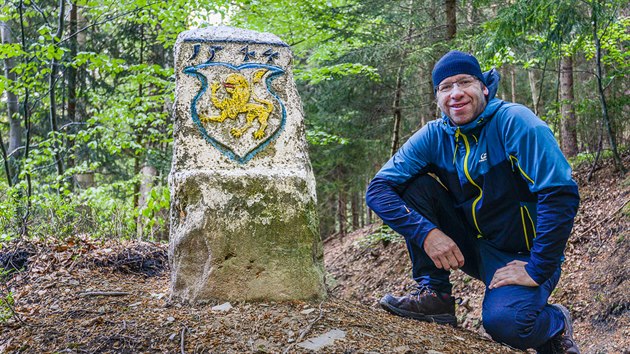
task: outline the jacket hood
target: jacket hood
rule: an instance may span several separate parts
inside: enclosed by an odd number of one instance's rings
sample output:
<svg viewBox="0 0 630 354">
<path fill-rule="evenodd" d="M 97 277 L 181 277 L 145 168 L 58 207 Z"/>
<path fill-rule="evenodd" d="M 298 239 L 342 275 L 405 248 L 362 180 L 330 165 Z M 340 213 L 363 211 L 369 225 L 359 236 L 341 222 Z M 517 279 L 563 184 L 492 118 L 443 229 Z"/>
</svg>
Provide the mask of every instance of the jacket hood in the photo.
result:
<svg viewBox="0 0 630 354">
<path fill-rule="evenodd" d="M 482 74 L 488 90 L 487 100 L 487 104 L 483 112 L 474 120 L 464 125 L 460 126 L 453 125 L 448 117 L 443 112 L 442 117 L 442 122 L 441 126 L 445 129 L 447 133 L 454 135 L 458 129 L 462 132 L 466 133 L 485 125 L 494 115 L 503 102 L 502 100 L 495 98 L 496 93 L 498 89 L 500 79 L 500 75 L 494 68 Z"/>
</svg>

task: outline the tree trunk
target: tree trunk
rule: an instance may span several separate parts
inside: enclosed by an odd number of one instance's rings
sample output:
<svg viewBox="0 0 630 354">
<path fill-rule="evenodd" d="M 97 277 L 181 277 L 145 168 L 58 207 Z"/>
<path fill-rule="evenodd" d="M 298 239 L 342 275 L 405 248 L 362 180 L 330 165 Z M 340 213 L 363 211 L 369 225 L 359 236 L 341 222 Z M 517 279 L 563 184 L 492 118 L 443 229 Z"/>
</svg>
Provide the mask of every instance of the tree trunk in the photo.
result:
<svg viewBox="0 0 630 354">
<path fill-rule="evenodd" d="M 13 183 L 12 182 L 12 177 L 8 160 L 7 153 L 2 136 L 1 130 L 0 132 L 0 150 L 1 156 L 3 160 L 3 166 L 5 171 L 7 183 L 9 187 L 12 187 Z"/>
<path fill-rule="evenodd" d="M 360 228 L 360 200 L 359 193 L 357 192 L 353 192 L 352 195 L 351 203 L 352 225 L 352 231 L 356 230 Z"/>
<path fill-rule="evenodd" d="M 364 211 L 366 207 L 363 198 L 360 196 L 362 195 L 358 193 L 359 203 L 359 224 L 361 228 L 365 226 L 366 224 L 365 216 L 365 212 Z"/>
<path fill-rule="evenodd" d="M 402 62 L 397 71 L 396 84 L 395 95 L 393 104 L 392 109 L 393 109 L 394 125 L 392 135 L 390 151 L 390 156 L 393 156 L 398 149 L 400 136 L 400 129 L 402 118 L 402 114 L 400 104 L 402 93 L 402 77 L 403 67 Z"/>
<path fill-rule="evenodd" d="M 613 132 L 607 108 L 607 104 L 604 92 L 602 81 L 601 49 L 601 45 L 599 36 L 597 32 L 598 25 L 597 22 L 597 9 L 596 8 L 599 4 L 594 1 L 592 3 L 592 22 L 591 22 L 596 53 L 595 57 L 596 61 L 596 76 L 599 96 L 601 105 L 603 121 L 605 125 L 615 164 L 618 170 L 623 173 L 627 172 L 618 153 L 616 141 Z"/>
<path fill-rule="evenodd" d="M 142 214 L 142 211 L 147 207 L 147 203 L 152 189 L 155 183 L 156 178 L 158 175 L 158 171 L 156 167 L 149 165 L 143 165 L 140 171 L 141 178 L 139 190 L 138 201 L 138 207 L 139 215 L 136 223 L 137 229 L 137 237 L 140 241 L 144 233 L 144 227 L 146 223 L 145 218 Z"/>
<path fill-rule="evenodd" d="M 6 90 L 7 108 L 7 112 L 9 123 L 9 128 L 8 147 L 7 154 L 15 156 L 15 150 L 21 146 L 21 141 L 23 132 L 19 115 L 19 105 L 17 95 L 11 90 Z M 0 35 L 2 44 L 8 44 L 13 43 L 13 39 L 11 35 L 11 31 L 8 23 L 0 22 Z M 14 82 L 16 81 L 16 74 L 11 71 L 14 67 L 13 58 L 8 58 L 4 60 L 4 75 L 9 81 Z"/>
<path fill-rule="evenodd" d="M 86 189 L 94 186 L 95 184 L 94 177 L 94 173 L 92 172 L 87 172 L 89 173 L 85 173 L 77 174 L 74 176 L 77 186 L 82 189 Z"/>
<path fill-rule="evenodd" d="M 346 224 L 346 206 L 347 202 L 346 199 L 346 195 L 342 188 L 340 188 L 338 194 L 338 199 L 337 212 L 339 229 L 339 233 L 341 237 L 345 236 L 347 227 Z"/>
<path fill-rule="evenodd" d="M 535 71 L 533 69 L 529 69 L 531 70 L 528 70 L 528 78 L 532 99 L 532 109 L 537 116 L 538 114 L 538 100 L 539 98 L 537 86 L 537 80 Z"/>
<path fill-rule="evenodd" d="M 474 19 L 475 19 L 473 1 L 467 1 L 466 4 L 466 17 L 468 26 L 466 26 L 470 29 L 474 27 L 475 26 Z"/>
<path fill-rule="evenodd" d="M 49 110 L 51 130 L 53 134 L 53 146 L 55 150 L 54 155 L 57 172 L 59 176 L 63 175 L 64 171 L 63 161 L 62 161 L 57 140 L 59 131 L 58 127 L 56 107 L 56 83 L 58 68 L 57 60 L 53 58 L 50 65 L 49 88 L 50 110 Z M 63 31 L 65 12 L 65 0 L 59 0 L 59 7 L 58 28 L 54 38 L 53 37 L 53 42 L 57 43 L 60 41 Z"/>
<path fill-rule="evenodd" d="M 561 145 L 563 153 L 568 157 L 572 157 L 577 155 L 578 151 L 577 134 L 576 130 L 577 122 L 573 104 L 574 100 L 573 87 L 573 61 L 571 56 L 565 56 L 561 58 L 560 82 L 561 114 L 562 118 L 561 123 Z"/>
<path fill-rule="evenodd" d="M 513 65 L 509 65 L 511 66 L 510 70 L 511 80 L 511 94 L 512 102 L 516 103 L 516 77 L 515 66 Z"/>
<path fill-rule="evenodd" d="M 26 188 L 26 206 L 24 212 L 22 213 L 20 222 L 21 232 L 20 232 L 23 237 L 29 237 L 29 222 L 28 222 L 32 205 L 32 181 L 31 172 L 25 170 Z M 30 91 L 27 86 L 24 90 L 23 102 L 22 100 L 25 134 L 25 140 L 24 159 L 29 159 L 30 150 L 31 124 L 29 105 Z M 24 4 L 23 0 L 21 0 L 18 6 L 19 17 L 20 21 L 20 33 L 22 48 L 27 48 L 26 41 L 26 34 L 24 26 L 24 15 L 23 10 Z"/>
<path fill-rule="evenodd" d="M 400 141 L 400 129 L 402 118 L 402 110 L 400 106 L 403 88 L 402 87 L 402 77 L 405 65 L 405 61 L 409 50 L 408 46 L 410 42 L 413 31 L 413 23 L 410 21 L 406 37 L 404 42 L 404 46 L 396 76 L 396 86 L 394 95 L 394 99 L 392 107 L 393 112 L 394 124 L 390 148 L 390 156 L 393 156 L 398 149 Z M 410 15 L 413 11 L 413 1 L 410 1 L 409 6 Z"/>
<path fill-rule="evenodd" d="M 144 26 L 140 24 L 140 37 L 139 60 L 139 64 L 143 64 L 144 46 Z M 134 191 L 133 202 L 134 208 L 139 208 L 140 182 L 134 183 Z M 140 173 L 141 165 L 141 157 L 136 154 L 134 158 L 134 176 Z M 135 140 L 137 145 L 140 146 L 142 142 L 141 139 L 141 134 L 139 131 L 142 127 L 136 127 L 136 138 Z M 139 81 L 138 91 L 138 95 L 139 99 L 143 99 L 143 83 Z"/>
<path fill-rule="evenodd" d="M 372 212 L 370 208 L 366 205 L 365 209 L 366 213 L 366 224 L 368 225 L 372 224 Z M 369 176 L 366 181 L 366 186 L 369 185 L 370 181 L 370 180 Z M 365 202 L 365 198 L 363 201 Z"/>
<path fill-rule="evenodd" d="M 76 104 L 77 70 L 71 65 L 66 69 L 68 84 L 68 94 L 67 117 L 69 122 L 76 122 Z M 73 35 L 77 30 L 77 8 L 76 1 L 72 3 L 72 7 L 70 12 L 69 31 Z M 69 45 L 71 59 L 77 57 L 77 36 L 73 36 L 70 40 Z"/>
<path fill-rule="evenodd" d="M 455 38 L 457 30 L 456 5 L 456 0 L 445 0 L 446 25 L 446 40 L 449 41 Z"/>
</svg>

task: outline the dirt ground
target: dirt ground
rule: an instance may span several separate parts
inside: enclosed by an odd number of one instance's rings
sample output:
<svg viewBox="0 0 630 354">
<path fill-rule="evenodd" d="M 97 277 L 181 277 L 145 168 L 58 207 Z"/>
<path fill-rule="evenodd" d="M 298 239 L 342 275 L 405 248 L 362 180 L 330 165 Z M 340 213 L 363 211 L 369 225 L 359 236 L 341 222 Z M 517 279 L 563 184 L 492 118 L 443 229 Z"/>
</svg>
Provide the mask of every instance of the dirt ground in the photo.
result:
<svg viewBox="0 0 630 354">
<path fill-rule="evenodd" d="M 133 242 L 98 241 L 82 237 L 58 241 L 13 242 L 0 249 L 0 262 L 7 268 L 7 262 L 22 263 L 24 270 L 3 277 L 0 286 L 0 353 L 307 353 L 313 351 L 300 346 L 322 335 L 334 333 L 340 337 L 318 351 L 324 353 L 507 353 L 516 351 L 485 338 L 480 321 L 480 307 L 483 285 L 460 272 L 453 273 L 454 293 L 463 300 L 457 310 L 460 326 L 456 328 L 398 318 L 378 309 L 377 300 L 387 292 L 403 294 L 412 283 L 409 278 L 410 266 L 404 245 L 400 242 L 365 244 L 365 236 L 375 232 L 377 224 L 342 237 L 331 237 L 324 242 L 329 298 L 321 303 L 294 302 L 282 303 L 231 303 L 226 310 L 216 306 L 220 303 L 192 306 L 171 301 L 168 297 L 169 276 L 165 245 Z M 587 167 L 577 169 L 576 178 L 580 183 L 582 202 L 567 252 L 561 281 L 551 300 L 569 306 L 575 320 L 576 338 L 584 353 L 630 353 L 630 265 L 627 258 L 630 248 L 630 178 L 617 176 L 607 164 L 596 173 L 592 182 L 586 184 Z M 626 156 L 626 166 L 630 165 L 630 156 Z"/>
<path fill-rule="evenodd" d="M 170 301 L 168 297 L 169 276 L 167 271 L 163 271 L 166 259 L 166 246 L 144 243 L 96 242 L 78 238 L 58 244 L 22 243 L 14 248 L 30 252 L 28 270 L 14 274 L 3 286 L 3 297 L 11 290 L 14 300 L 9 310 L 16 312 L 0 326 L 0 352 L 5 353 L 305 353 L 312 352 L 297 345 L 334 330 L 345 335 L 318 352 L 330 353 L 510 353 L 511 349 L 481 338 L 471 331 L 398 318 L 362 304 L 334 296 L 321 303 L 294 302 L 280 303 L 231 303 L 228 312 L 213 307 L 219 303 L 191 306 Z"/>
</svg>

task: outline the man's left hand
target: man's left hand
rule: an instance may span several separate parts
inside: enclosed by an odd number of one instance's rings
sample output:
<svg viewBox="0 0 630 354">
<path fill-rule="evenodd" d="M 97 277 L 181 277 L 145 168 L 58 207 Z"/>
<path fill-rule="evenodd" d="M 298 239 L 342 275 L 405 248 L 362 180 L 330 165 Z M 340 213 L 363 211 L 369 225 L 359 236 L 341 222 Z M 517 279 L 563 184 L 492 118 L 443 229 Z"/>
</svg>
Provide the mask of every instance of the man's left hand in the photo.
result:
<svg viewBox="0 0 630 354">
<path fill-rule="evenodd" d="M 528 274 L 525 269 L 526 262 L 515 260 L 496 271 L 492 280 L 489 286 L 490 289 L 492 289 L 507 285 L 520 285 L 534 287 L 539 285 Z"/>
</svg>

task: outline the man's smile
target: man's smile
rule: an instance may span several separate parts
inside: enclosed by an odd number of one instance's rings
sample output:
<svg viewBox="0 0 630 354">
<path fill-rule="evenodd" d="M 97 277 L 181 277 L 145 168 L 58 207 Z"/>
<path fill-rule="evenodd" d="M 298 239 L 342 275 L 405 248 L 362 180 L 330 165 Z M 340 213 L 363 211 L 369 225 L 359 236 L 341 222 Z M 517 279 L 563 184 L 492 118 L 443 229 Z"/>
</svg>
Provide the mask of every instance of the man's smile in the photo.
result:
<svg viewBox="0 0 630 354">
<path fill-rule="evenodd" d="M 460 103 L 450 104 L 450 107 L 454 109 L 460 109 L 467 105 L 470 102 L 463 102 L 465 103 Z"/>
</svg>

